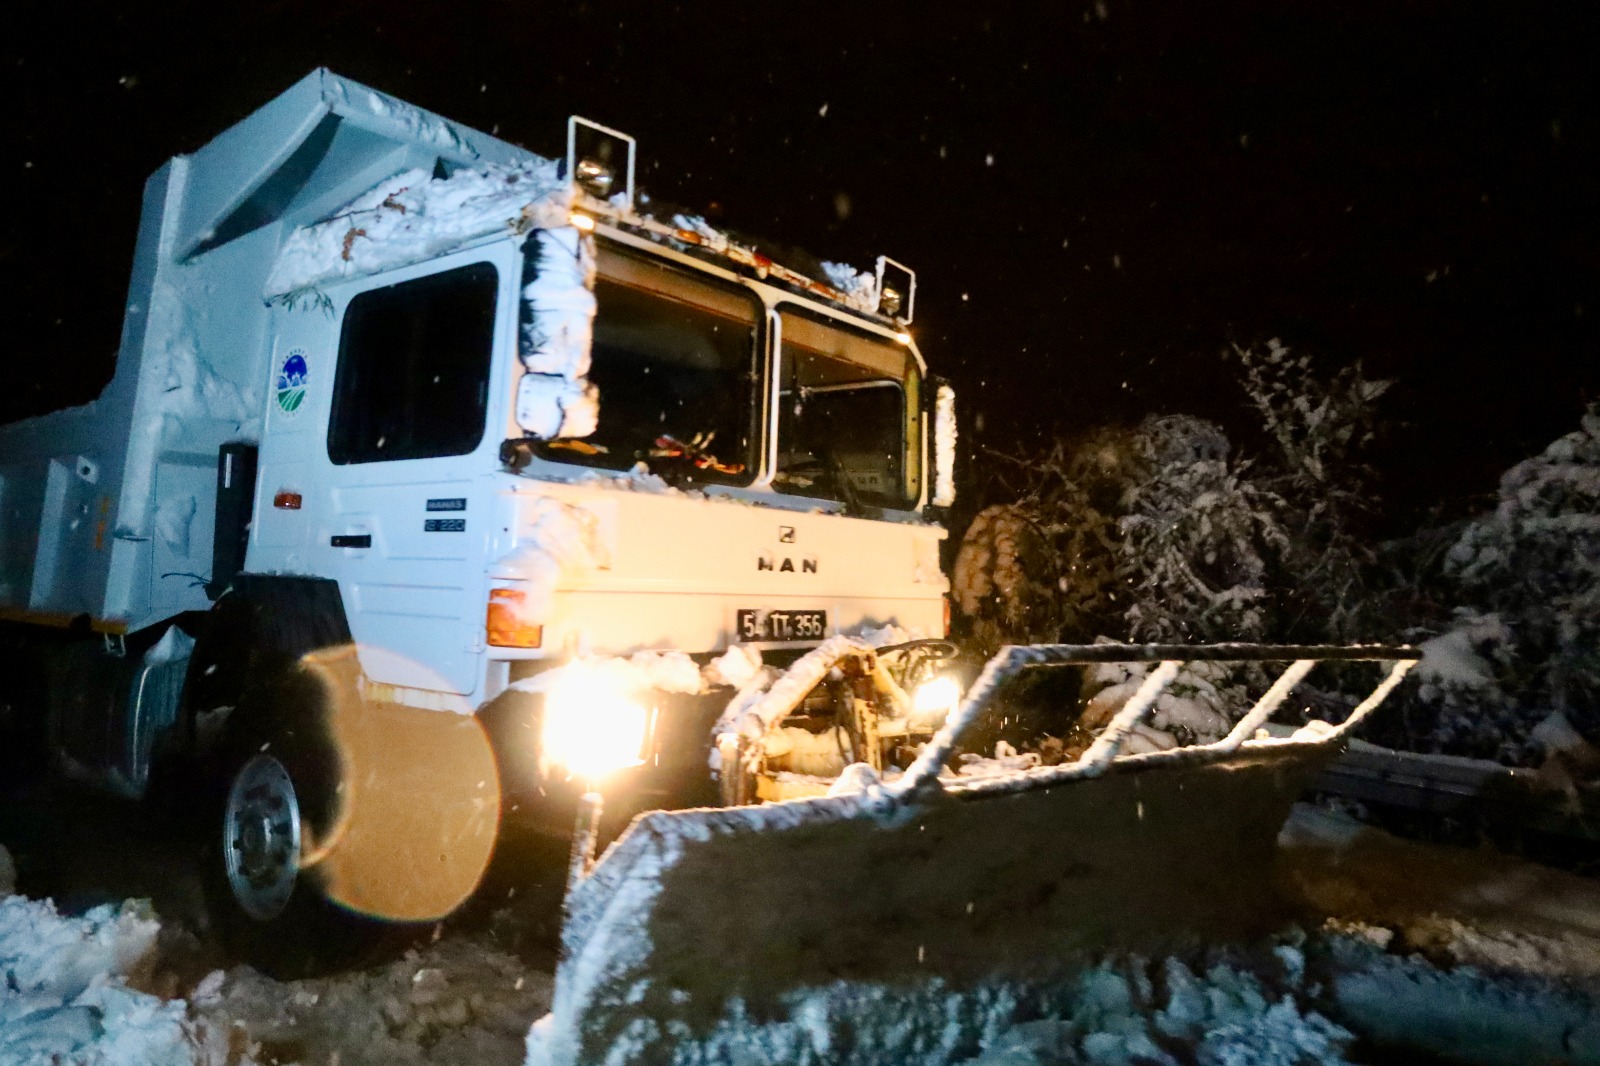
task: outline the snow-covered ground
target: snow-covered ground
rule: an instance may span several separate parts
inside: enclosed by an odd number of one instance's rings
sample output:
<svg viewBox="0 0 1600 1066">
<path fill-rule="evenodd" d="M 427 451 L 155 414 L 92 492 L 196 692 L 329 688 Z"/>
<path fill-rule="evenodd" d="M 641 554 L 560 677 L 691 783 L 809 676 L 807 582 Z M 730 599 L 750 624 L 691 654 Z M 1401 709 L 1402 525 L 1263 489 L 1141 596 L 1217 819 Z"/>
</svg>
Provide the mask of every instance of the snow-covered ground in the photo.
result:
<svg viewBox="0 0 1600 1066">
<path fill-rule="evenodd" d="M 309 1066 L 385 1066 L 389 1064 L 513 1064 L 521 1061 L 527 1028 L 550 1004 L 551 976 L 505 951 L 489 932 L 445 936 L 409 951 L 399 960 L 364 971 L 291 982 L 277 982 L 244 965 L 211 969 L 205 949 L 182 927 L 163 925 L 142 901 L 97 906 L 77 915 L 62 914 L 52 903 L 11 894 L 12 859 L 0 846 L 0 1064 L 7 1066 L 252 1066 L 299 1063 Z"/>
<path fill-rule="evenodd" d="M 1082 1064 L 1269 1066 L 1407 1061 L 1410 1054 L 1484 1063 L 1600 1062 L 1600 883 L 1499 855 L 1406 842 L 1322 809 L 1300 806 L 1283 833 L 1283 889 L 1300 910 L 1300 922 L 1267 942 L 1203 947 L 1168 958 L 1111 957 L 1081 975 L 1047 1010 L 1013 1003 L 977 1047 L 954 1057 L 965 1066 L 1078 1066 Z M 512 952 L 511 913 L 484 929 L 448 932 L 387 964 L 349 974 L 283 984 L 241 965 L 219 968 L 187 929 L 162 923 L 139 901 L 63 915 L 50 903 L 10 894 L 15 868 L 0 849 L 0 1063 L 107 1066 L 430 1063 L 513 1064 L 523 1060 L 525 1034 L 551 1003 L 551 973 Z M 900 1020 L 886 1006 L 886 1029 Z"/>
</svg>

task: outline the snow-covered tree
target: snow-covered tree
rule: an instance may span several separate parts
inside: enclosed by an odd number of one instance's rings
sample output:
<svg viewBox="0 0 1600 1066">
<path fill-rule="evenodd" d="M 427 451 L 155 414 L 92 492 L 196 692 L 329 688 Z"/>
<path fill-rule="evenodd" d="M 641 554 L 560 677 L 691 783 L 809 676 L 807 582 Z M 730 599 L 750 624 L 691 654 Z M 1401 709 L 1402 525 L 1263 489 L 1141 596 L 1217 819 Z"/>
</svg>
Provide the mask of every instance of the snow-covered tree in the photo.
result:
<svg viewBox="0 0 1600 1066">
<path fill-rule="evenodd" d="M 1515 465 L 1502 476 L 1495 510 L 1465 524 L 1444 558 L 1438 579 L 1457 608 L 1444 633 L 1427 642 L 1419 701 L 1421 747 L 1527 764 L 1554 753 L 1600 742 L 1600 406 L 1590 406 L 1576 431 L 1557 439 L 1539 455 Z"/>
<path fill-rule="evenodd" d="M 1241 384 L 1273 449 L 1256 471 L 1260 486 L 1283 503 L 1277 513 L 1284 535 L 1283 570 L 1274 580 L 1278 590 L 1276 634 L 1284 639 L 1350 641 L 1393 636 L 1394 622 L 1384 609 L 1386 600 L 1371 580 L 1376 566 L 1367 521 L 1373 512 L 1372 472 L 1362 454 L 1378 435 L 1377 402 L 1393 383 L 1366 377 L 1359 362 L 1320 378 L 1309 354 L 1295 353 L 1274 338 L 1258 349 L 1234 346 L 1230 354 L 1242 368 Z"/>
<path fill-rule="evenodd" d="M 1265 640 L 1271 628 L 1268 576 L 1272 559 L 1289 549 L 1280 520 L 1284 502 L 1254 478 L 1251 462 L 1230 461 L 1230 445 L 1219 425 L 1182 415 L 1146 418 L 1131 440 L 1135 460 L 1120 502 L 1120 557 L 1129 601 L 1123 613 L 1128 636 L 1143 641 Z"/>
<path fill-rule="evenodd" d="M 1241 367 L 1241 383 L 1273 449 L 1266 457 L 1241 459 L 1217 424 L 1187 415 L 1151 416 L 1132 429 L 1100 429 L 1074 442 L 1055 441 L 1042 455 L 998 457 L 1005 502 L 982 513 L 965 540 L 956 565 L 957 602 L 984 641 L 1090 640 L 1098 636 L 1146 641 L 1341 640 L 1356 633 L 1369 558 L 1357 529 L 1368 493 L 1357 453 L 1373 437 L 1375 403 L 1386 387 L 1351 367 L 1322 380 L 1308 360 L 1273 340 L 1262 349 L 1234 348 L 1229 354 Z M 1003 563 L 1014 569 L 1003 576 L 994 568 Z"/>
</svg>

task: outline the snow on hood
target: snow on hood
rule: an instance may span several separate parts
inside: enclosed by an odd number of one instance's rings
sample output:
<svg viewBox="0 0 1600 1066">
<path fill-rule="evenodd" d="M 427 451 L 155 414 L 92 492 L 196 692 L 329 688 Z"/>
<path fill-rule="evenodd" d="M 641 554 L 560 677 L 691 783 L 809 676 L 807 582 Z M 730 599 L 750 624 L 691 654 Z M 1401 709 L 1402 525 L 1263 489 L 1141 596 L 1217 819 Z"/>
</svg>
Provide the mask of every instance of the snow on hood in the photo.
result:
<svg viewBox="0 0 1600 1066">
<path fill-rule="evenodd" d="M 408 170 L 383 181 L 326 220 L 299 228 L 284 242 L 265 286 L 265 295 L 271 297 L 428 260 L 473 239 L 500 231 L 565 226 L 570 215 L 571 187 L 561 179 L 557 162 L 536 158 L 523 162 L 462 169 L 445 178 L 433 178 L 423 169 Z"/>
</svg>

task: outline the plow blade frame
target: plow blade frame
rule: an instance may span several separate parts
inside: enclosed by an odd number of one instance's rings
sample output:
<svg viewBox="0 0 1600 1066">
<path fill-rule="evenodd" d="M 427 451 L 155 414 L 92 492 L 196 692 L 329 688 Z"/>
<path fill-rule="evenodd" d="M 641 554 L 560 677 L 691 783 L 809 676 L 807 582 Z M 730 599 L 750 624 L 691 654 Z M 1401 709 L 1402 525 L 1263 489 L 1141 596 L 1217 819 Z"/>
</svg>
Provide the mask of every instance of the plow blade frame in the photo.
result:
<svg viewBox="0 0 1600 1066">
<path fill-rule="evenodd" d="M 978 1053 L 984 1041 L 1010 1022 L 1048 1013 L 1084 967 L 1108 950 L 1152 951 L 1265 931 L 1284 919 L 1271 890 L 1277 836 L 1295 798 L 1343 749 L 1343 739 L 1402 679 L 1419 654 L 1407 648 L 1081 646 L 1052 645 L 1002 648 L 915 763 L 899 779 L 863 793 L 723 809 L 649 813 L 638 818 L 570 894 L 552 1013 L 530 1035 L 530 1062 L 946 1062 Z M 1132 661 L 1161 663 L 1077 762 L 978 778 L 940 779 L 943 764 L 1007 679 L 1028 668 Z M 1286 661 L 1292 664 L 1227 737 L 1214 743 L 1119 757 L 1116 750 L 1185 661 Z M 1281 740 L 1254 739 L 1258 729 L 1317 660 L 1390 661 L 1384 680 L 1342 725 Z"/>
</svg>

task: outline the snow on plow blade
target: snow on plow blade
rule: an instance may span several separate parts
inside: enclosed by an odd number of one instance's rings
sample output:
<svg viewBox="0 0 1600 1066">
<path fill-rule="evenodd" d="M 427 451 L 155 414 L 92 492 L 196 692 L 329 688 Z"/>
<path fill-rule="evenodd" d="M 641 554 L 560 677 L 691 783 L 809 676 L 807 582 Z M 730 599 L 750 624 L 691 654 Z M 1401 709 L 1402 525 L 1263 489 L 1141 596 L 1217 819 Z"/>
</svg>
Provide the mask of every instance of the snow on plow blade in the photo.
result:
<svg viewBox="0 0 1600 1066">
<path fill-rule="evenodd" d="M 571 893 L 552 1011 L 530 1034 L 529 1065 L 613 1062 L 945 1062 L 969 1056 L 1010 1021 L 1047 1014 L 1085 964 L 1106 950 L 1150 950 L 1260 931 L 1282 920 L 1271 887 L 1277 834 L 1300 791 L 1342 749 L 1344 736 L 1392 691 L 1419 655 L 1413 649 L 1220 645 L 1200 647 L 1050 645 L 1002 648 L 913 766 L 897 780 L 862 793 L 724 809 L 650 813 L 639 817 Z M 1161 662 L 1078 761 L 979 779 L 941 780 L 939 771 L 1003 682 L 1027 667 L 1130 661 Z M 1223 741 L 1119 758 L 1121 741 L 1146 716 L 1183 661 L 1288 661 L 1289 667 Z M 1324 660 L 1381 660 L 1392 664 L 1382 682 L 1340 727 L 1303 729 L 1290 740 L 1256 739 L 1258 730 L 1314 664 Z"/>
</svg>

